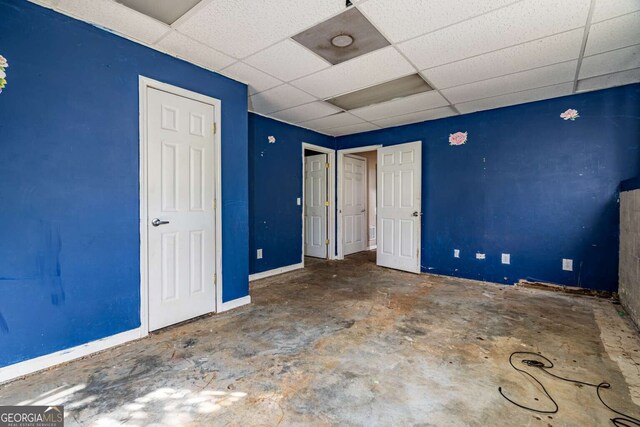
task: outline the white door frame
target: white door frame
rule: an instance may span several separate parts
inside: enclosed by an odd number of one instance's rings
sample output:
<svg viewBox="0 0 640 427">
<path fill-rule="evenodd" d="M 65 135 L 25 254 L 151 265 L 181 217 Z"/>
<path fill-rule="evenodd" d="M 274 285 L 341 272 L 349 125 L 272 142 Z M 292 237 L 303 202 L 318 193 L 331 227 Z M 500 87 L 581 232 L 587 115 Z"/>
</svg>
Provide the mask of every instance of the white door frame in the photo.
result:
<svg viewBox="0 0 640 427">
<path fill-rule="evenodd" d="M 340 260 L 344 260 L 343 232 L 342 228 L 343 214 L 342 215 L 343 201 L 343 173 L 341 173 L 343 166 L 344 156 L 348 154 L 353 154 L 371 151 L 376 151 L 384 146 L 380 144 L 381 145 L 373 145 L 348 149 L 337 150 L 337 229 L 337 236 L 336 240 L 337 248 L 337 255 L 335 259 Z M 368 246 L 368 228 L 367 230 L 367 248 Z M 368 175 L 368 170 L 365 174 Z"/>
<path fill-rule="evenodd" d="M 327 189 L 327 197 L 329 205 L 327 214 L 328 218 L 327 235 L 328 233 L 329 244 L 327 248 L 328 258 L 330 260 L 336 259 L 335 252 L 336 245 L 334 236 L 335 234 L 335 210 L 333 207 L 335 198 L 334 194 L 335 182 L 335 150 L 303 142 L 301 151 L 302 173 L 302 198 L 301 202 L 302 210 L 302 234 L 301 238 L 302 244 L 301 263 L 304 268 L 305 252 L 305 213 L 304 209 L 305 197 L 305 150 L 307 149 L 321 153 L 327 154 L 327 162 L 329 163 Z"/>
<path fill-rule="evenodd" d="M 140 233 L 140 307 L 141 337 L 149 334 L 148 303 L 149 284 L 148 279 L 148 190 L 148 168 L 147 161 L 148 157 L 147 124 L 147 89 L 152 88 L 214 106 L 214 120 L 216 128 L 214 135 L 214 171 L 215 189 L 214 202 L 215 224 L 215 282 L 216 292 L 215 313 L 223 312 L 222 293 L 223 286 L 222 275 L 222 232 L 221 197 L 222 193 L 221 158 L 221 134 L 222 130 L 221 117 L 221 100 L 217 99 L 161 82 L 139 75 L 139 117 L 140 145 L 139 150 L 140 198 L 140 215 L 139 219 Z"/>
</svg>

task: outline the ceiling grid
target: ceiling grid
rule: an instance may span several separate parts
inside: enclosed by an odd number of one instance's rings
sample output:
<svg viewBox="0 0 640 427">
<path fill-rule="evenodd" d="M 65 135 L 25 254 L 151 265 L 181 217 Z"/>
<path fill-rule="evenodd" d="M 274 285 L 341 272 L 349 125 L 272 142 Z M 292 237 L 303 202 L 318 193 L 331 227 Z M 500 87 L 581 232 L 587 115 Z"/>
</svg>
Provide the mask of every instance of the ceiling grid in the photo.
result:
<svg viewBox="0 0 640 427">
<path fill-rule="evenodd" d="M 354 0 L 347 9 L 344 0 L 281 0 L 277 2 L 236 0 L 201 0 L 185 13 L 185 7 L 170 0 L 154 0 L 159 10 L 149 11 L 149 0 L 30 0 L 35 3 L 99 26 L 139 43 L 248 84 L 250 109 L 256 113 L 331 135 L 342 135 L 540 100 L 640 81 L 640 0 L 516 0 Z M 339 35 L 353 53 L 366 40 L 354 27 L 355 40 L 340 15 L 355 8 L 389 44 L 380 43 L 370 52 L 348 56 L 334 65 L 325 59 L 342 55 L 339 50 L 328 56 L 293 39 L 301 33 L 314 35 L 316 48 L 334 49 L 326 42 Z M 373 96 L 381 103 L 344 111 L 325 100 L 355 92 L 367 92 L 417 73 L 433 90 L 393 99 Z M 333 34 L 330 23 L 336 21 L 340 27 L 339 34 Z M 161 16 L 162 22 L 134 9 Z M 321 40 L 325 30 L 327 41 Z M 118 2 L 126 2 L 132 9 Z"/>
</svg>

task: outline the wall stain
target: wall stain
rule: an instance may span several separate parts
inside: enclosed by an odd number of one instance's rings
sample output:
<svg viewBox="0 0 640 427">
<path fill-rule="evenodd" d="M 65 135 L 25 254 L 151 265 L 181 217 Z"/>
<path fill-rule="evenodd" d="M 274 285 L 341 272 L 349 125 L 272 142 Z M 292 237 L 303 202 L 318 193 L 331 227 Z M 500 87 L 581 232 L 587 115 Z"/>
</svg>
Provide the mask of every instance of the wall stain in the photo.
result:
<svg viewBox="0 0 640 427">
<path fill-rule="evenodd" d="M 1 312 L 0 315 L 0 333 L 4 333 L 5 334 L 9 333 L 9 328 L 7 323 L 2 314 Z"/>
<path fill-rule="evenodd" d="M 61 279 L 62 271 L 60 260 L 60 256 L 62 248 L 62 242 L 59 229 L 41 221 L 42 232 L 44 239 L 42 251 L 38 255 L 38 265 L 41 283 L 45 287 L 49 288 L 51 293 L 51 304 L 58 306 L 63 305 L 65 301 L 65 294 Z"/>
</svg>

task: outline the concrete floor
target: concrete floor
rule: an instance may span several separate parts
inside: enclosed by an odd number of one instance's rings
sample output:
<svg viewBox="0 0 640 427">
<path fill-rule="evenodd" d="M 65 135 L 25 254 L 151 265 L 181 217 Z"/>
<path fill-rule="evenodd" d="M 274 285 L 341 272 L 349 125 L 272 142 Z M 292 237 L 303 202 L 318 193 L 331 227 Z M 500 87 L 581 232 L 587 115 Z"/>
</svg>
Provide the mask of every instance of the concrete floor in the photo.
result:
<svg viewBox="0 0 640 427">
<path fill-rule="evenodd" d="M 640 338 L 630 322 L 616 311 L 621 308 L 606 300 L 426 275 L 415 275 L 378 268 L 372 262 L 373 254 L 363 253 L 338 262 L 310 260 L 306 269 L 252 283 L 252 305 L 168 329 L 142 340 L 14 382 L 0 388 L 0 404 L 65 404 L 67 425 L 238 425 L 310 425 L 535 426 L 608 426 L 613 415 L 597 401 L 594 390 L 539 376 L 559 404 L 559 412 L 548 417 L 512 406 L 498 394 L 498 386 L 518 402 L 547 408 L 551 406 L 532 383 L 509 367 L 508 358 L 512 351 L 540 351 L 556 363 L 555 373 L 591 382 L 610 381 L 613 389 L 602 391 L 606 400 L 618 409 L 640 416 Z"/>
</svg>

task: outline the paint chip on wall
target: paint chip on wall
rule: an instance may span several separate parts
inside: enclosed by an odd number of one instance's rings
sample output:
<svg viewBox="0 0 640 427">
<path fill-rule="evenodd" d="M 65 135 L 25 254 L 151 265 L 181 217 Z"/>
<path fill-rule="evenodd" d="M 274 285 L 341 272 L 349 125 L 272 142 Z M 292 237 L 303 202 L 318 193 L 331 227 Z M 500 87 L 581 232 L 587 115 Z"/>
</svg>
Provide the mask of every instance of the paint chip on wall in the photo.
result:
<svg viewBox="0 0 640 427">
<path fill-rule="evenodd" d="M 574 120 L 580 117 L 578 111 L 574 109 L 567 109 L 566 111 L 560 114 L 560 116 L 563 120 L 568 121 L 566 120 L 576 121 Z"/>
<path fill-rule="evenodd" d="M 276 140 L 275 136 L 268 136 L 268 143 L 273 144 L 277 141 Z"/>
<path fill-rule="evenodd" d="M 450 145 L 455 146 L 463 145 L 467 142 L 468 132 L 464 131 L 466 132 L 458 132 L 449 135 L 449 141 Z"/>
<path fill-rule="evenodd" d="M 0 93 L 2 93 L 2 91 L 6 85 L 6 70 L 9 66 L 8 62 L 4 56 L 0 55 Z"/>
</svg>

